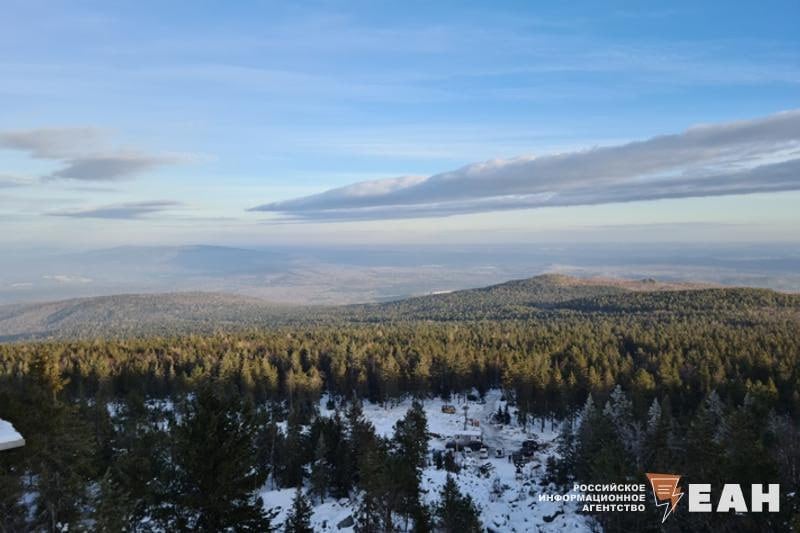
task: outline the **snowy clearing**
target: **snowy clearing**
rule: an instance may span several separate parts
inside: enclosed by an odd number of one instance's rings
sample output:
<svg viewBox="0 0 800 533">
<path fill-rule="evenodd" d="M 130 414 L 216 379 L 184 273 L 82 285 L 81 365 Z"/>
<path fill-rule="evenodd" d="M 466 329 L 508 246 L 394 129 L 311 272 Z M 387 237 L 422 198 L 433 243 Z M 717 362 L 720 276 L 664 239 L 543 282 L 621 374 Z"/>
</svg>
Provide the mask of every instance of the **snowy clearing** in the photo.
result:
<svg viewBox="0 0 800 533">
<path fill-rule="evenodd" d="M 552 490 L 541 485 L 545 474 L 547 458 L 553 454 L 558 430 L 552 431 L 548 422 L 542 432 L 540 423 L 529 425 L 527 432 L 512 419 L 512 423 L 502 426 L 493 424 L 492 416 L 498 409 L 507 407 L 500 390 L 490 390 L 482 401 L 466 401 L 463 395 L 447 402 L 439 398 L 428 399 L 423 402 L 428 422 L 429 431 L 432 435 L 429 444 L 431 450 L 445 450 L 446 443 L 459 435 L 480 436 L 490 456 L 481 460 L 476 452 L 471 458 L 458 451 L 457 458 L 463 469 L 454 476 L 462 492 L 471 496 L 480 511 L 483 524 L 488 530 L 501 532 L 556 531 L 592 531 L 592 518 L 579 514 L 577 503 L 539 501 L 538 495 Z M 336 500 L 329 498 L 323 503 L 315 501 L 312 522 L 315 531 L 353 531 L 351 526 L 341 528 L 337 526 L 355 513 L 357 502 L 346 499 Z M 411 406 L 412 398 L 384 405 L 363 403 L 364 416 L 371 421 L 379 435 L 391 436 L 396 422 L 402 418 Z M 266 508 L 275 508 L 280 511 L 274 522 L 281 525 L 290 509 L 295 488 L 276 490 L 264 490 L 261 494 Z M 432 463 L 423 470 L 422 481 L 425 502 L 430 504 L 438 500 L 440 490 L 446 481 L 447 470 L 435 468 Z M 542 445 L 532 460 L 523 466 L 520 475 L 508 455 L 519 450 L 523 442 L 535 438 Z M 334 412 L 326 408 L 327 398 L 323 397 L 320 403 L 321 416 L 332 416 Z M 464 405 L 467 409 L 466 418 L 477 420 L 478 425 L 465 424 Z M 445 405 L 455 406 L 455 413 L 442 412 Z M 502 457 L 497 456 L 497 448 L 502 449 Z"/>
</svg>

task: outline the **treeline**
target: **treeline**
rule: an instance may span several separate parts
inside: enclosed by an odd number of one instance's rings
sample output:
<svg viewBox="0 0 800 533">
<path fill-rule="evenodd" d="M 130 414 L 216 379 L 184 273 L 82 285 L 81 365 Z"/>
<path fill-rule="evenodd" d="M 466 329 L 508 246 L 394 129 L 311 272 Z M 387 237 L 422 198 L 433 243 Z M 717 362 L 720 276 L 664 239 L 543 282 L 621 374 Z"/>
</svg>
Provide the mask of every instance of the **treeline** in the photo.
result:
<svg viewBox="0 0 800 533">
<path fill-rule="evenodd" d="M 13 396 L 24 389 L 33 360 L 48 357 L 68 381 L 64 392 L 69 398 L 120 397 L 134 391 L 145 397 L 164 397 L 193 390 L 198 384 L 212 378 L 228 382 L 253 401 L 318 398 L 323 392 L 378 401 L 404 394 L 448 394 L 474 387 L 480 390 L 499 386 L 516 391 L 522 411 L 539 416 L 562 416 L 584 401 L 589 393 L 602 400 L 618 384 L 633 395 L 636 411 L 642 413 L 653 399 L 669 396 L 677 413 L 696 405 L 713 390 L 727 403 L 741 403 L 747 393 L 764 398 L 774 409 L 796 416 L 800 413 L 800 332 L 796 318 L 774 318 L 729 322 L 702 317 L 654 320 L 647 317 L 572 317 L 546 321 L 491 321 L 468 323 L 419 323 L 280 329 L 276 331 L 120 341 L 63 342 L 0 345 L 0 393 Z"/>
<path fill-rule="evenodd" d="M 435 321 L 561 319 L 577 312 L 595 315 L 641 313 L 655 317 L 670 316 L 674 318 L 703 316 L 720 320 L 733 320 L 744 317 L 756 317 L 761 313 L 798 317 L 800 309 L 800 295 L 775 292 L 767 289 L 729 288 L 679 290 L 631 291 L 620 287 L 595 284 L 583 284 L 578 280 L 564 276 L 545 275 L 484 288 L 413 298 L 387 303 L 348 306 L 336 309 L 335 317 L 349 321 L 378 322 L 418 319 Z M 317 311 L 317 318 L 326 318 L 325 312 Z"/>
<path fill-rule="evenodd" d="M 716 289 L 648 292 L 632 292 L 597 295 L 557 303 L 552 306 L 562 309 L 572 309 L 586 312 L 601 313 L 653 313 L 686 316 L 700 313 L 711 314 L 720 318 L 730 318 L 738 314 L 745 316 L 761 313 L 772 313 L 786 311 L 797 311 L 800 306 L 800 295 L 781 293 L 765 289 L 736 289 Z"/>
</svg>

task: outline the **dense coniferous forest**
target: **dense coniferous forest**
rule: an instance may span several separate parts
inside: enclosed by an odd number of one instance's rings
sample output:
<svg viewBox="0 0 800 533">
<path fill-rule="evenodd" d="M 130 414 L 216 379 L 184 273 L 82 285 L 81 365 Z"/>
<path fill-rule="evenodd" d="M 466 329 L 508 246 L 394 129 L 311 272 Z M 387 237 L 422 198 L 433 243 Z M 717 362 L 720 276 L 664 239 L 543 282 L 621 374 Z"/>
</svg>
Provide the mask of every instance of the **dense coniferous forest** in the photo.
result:
<svg viewBox="0 0 800 533">
<path fill-rule="evenodd" d="M 646 471 L 684 472 L 687 480 L 710 483 L 781 483 L 781 513 L 747 515 L 678 513 L 663 526 L 667 531 L 790 531 L 800 528 L 800 497 L 793 488 L 800 487 L 800 297 L 744 288 L 634 293 L 614 286 L 570 286 L 536 278 L 490 288 L 374 305 L 352 306 L 265 328 L 247 325 L 234 331 L 161 337 L 148 335 L 114 339 L 55 340 L 0 345 L 0 417 L 11 421 L 27 440 L 25 448 L 0 453 L 0 531 L 52 531 L 69 530 L 265 531 L 276 525 L 257 492 L 263 486 L 298 487 L 285 531 L 308 531 L 311 503 L 327 496 L 356 499 L 355 530 L 481 531 L 475 505 L 449 481 L 435 506 L 423 504 L 420 472 L 429 456 L 425 412 L 416 402 L 389 437 L 379 437 L 360 411 L 360 401 L 387 402 L 407 394 L 419 398 L 501 387 L 515 402 L 522 423 L 560 424 L 559 456 L 547 465 L 550 486 L 565 492 L 576 482 L 642 482 Z M 596 522 L 610 531 L 657 531 L 661 526 L 658 510 L 651 513 L 598 513 Z M 335 417 L 318 416 L 321 395 L 327 394 Z"/>
</svg>

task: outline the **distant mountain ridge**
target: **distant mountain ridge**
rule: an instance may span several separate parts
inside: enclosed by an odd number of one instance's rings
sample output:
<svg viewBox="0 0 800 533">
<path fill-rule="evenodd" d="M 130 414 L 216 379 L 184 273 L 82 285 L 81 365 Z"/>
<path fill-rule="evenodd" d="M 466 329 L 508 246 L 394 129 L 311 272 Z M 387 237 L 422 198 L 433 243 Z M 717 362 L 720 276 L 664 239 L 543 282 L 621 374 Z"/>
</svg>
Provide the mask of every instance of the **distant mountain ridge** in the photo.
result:
<svg viewBox="0 0 800 533">
<path fill-rule="evenodd" d="M 736 288 L 716 288 L 703 284 L 659 282 L 651 279 L 633 280 L 598 278 L 577 278 L 559 274 L 547 274 L 485 287 L 413 297 L 395 301 L 337 306 L 292 306 L 244 296 L 210 292 L 191 292 L 148 294 L 128 294 L 74 299 L 52 302 L 0 306 L 0 342 L 37 339 L 121 337 L 149 335 L 165 336 L 239 329 L 345 322 L 370 323 L 385 321 L 444 320 L 450 321 L 528 319 L 556 314 L 583 313 L 723 313 L 767 310 L 800 314 L 800 295 L 781 293 L 766 289 Z"/>
<path fill-rule="evenodd" d="M 203 332 L 238 327 L 243 323 L 251 324 L 257 322 L 269 325 L 288 315 L 291 307 L 248 297 L 221 293 L 187 292 L 183 293 L 149 294 L 128 294 L 72 299 L 54 302 L 0 306 L 0 341 L 6 341 L 63 337 L 74 338 L 138 335 L 142 334 L 168 336 L 178 333 Z"/>
</svg>

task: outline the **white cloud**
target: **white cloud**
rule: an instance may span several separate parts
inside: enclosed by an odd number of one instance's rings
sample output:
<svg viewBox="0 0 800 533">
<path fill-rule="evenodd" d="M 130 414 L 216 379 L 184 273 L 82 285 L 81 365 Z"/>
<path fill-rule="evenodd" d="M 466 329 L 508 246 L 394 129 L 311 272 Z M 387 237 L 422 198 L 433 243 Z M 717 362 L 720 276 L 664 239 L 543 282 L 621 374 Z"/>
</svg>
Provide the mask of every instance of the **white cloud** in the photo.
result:
<svg viewBox="0 0 800 533">
<path fill-rule="evenodd" d="M 63 166 L 42 179 L 68 179 L 84 181 L 115 181 L 130 178 L 163 165 L 175 164 L 188 161 L 189 157 L 178 154 L 149 154 L 136 150 L 116 148 L 109 145 L 107 133 L 100 129 L 89 127 L 77 127 L 73 128 L 48 128 L 0 132 L 0 148 L 27 152 L 32 158 L 57 161 Z"/>
<path fill-rule="evenodd" d="M 599 204 L 668 198 L 714 196 L 800 189 L 800 109 L 751 120 L 693 127 L 680 134 L 665 135 L 626 144 L 551 155 L 482 162 L 425 178 L 409 177 L 360 182 L 314 195 L 260 205 L 251 210 L 278 213 L 289 219 L 310 220 L 355 220 L 436 216 L 537 207 Z"/>
<path fill-rule="evenodd" d="M 77 218 L 96 218 L 126 220 L 143 218 L 148 215 L 176 208 L 181 206 L 180 202 L 168 201 L 147 201 L 110 205 L 85 209 L 51 212 L 50 215 Z"/>
<path fill-rule="evenodd" d="M 84 284 L 91 283 L 93 280 L 90 278 L 79 276 L 73 276 L 62 274 L 56 274 L 52 275 L 44 275 L 43 279 L 56 282 L 62 284 Z"/>
</svg>

